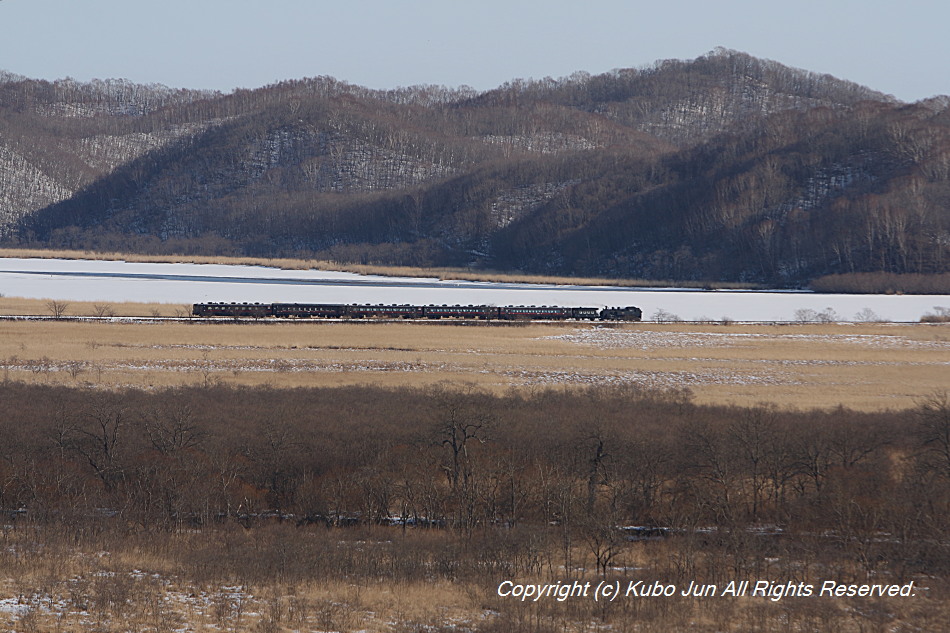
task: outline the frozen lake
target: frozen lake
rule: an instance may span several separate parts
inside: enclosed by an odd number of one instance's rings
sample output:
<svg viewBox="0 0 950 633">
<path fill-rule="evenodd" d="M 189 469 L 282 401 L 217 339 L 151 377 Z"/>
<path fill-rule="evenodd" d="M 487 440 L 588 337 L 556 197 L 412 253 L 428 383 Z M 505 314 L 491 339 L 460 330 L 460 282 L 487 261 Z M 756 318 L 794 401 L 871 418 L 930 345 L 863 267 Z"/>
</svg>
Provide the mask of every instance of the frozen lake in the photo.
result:
<svg viewBox="0 0 950 633">
<path fill-rule="evenodd" d="M 879 318 L 892 321 L 915 321 L 939 308 L 950 309 L 950 295 L 840 295 L 797 292 L 712 291 L 581 286 L 565 286 L 454 281 L 425 278 L 397 278 L 324 271 L 303 271 L 244 266 L 116 262 L 79 260 L 0 258 L 0 292 L 2 296 L 97 302 L 156 302 L 182 304 L 201 302 L 394 303 L 421 304 L 556 305 L 569 306 L 639 306 L 643 311 L 645 321 L 663 313 L 689 320 L 729 318 L 738 321 L 793 321 L 798 310 L 831 311 L 842 321 L 860 320 L 857 313 L 870 311 Z"/>
</svg>

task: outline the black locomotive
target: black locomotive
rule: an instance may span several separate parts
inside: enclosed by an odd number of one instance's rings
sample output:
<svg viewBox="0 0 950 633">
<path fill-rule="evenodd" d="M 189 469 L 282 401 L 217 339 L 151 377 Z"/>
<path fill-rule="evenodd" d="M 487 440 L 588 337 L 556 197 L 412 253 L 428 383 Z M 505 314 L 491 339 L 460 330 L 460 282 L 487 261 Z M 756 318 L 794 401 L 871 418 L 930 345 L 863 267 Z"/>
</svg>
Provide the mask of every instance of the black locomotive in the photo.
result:
<svg viewBox="0 0 950 633">
<path fill-rule="evenodd" d="M 641 321 L 642 312 L 637 306 L 600 308 L 588 307 L 532 306 L 443 305 L 442 306 L 345 304 L 255 303 L 202 303 L 193 305 L 192 313 L 195 317 L 312 318 L 362 319 L 367 318 L 408 319 L 431 319 L 454 318 L 490 320 L 571 320 Z"/>
</svg>

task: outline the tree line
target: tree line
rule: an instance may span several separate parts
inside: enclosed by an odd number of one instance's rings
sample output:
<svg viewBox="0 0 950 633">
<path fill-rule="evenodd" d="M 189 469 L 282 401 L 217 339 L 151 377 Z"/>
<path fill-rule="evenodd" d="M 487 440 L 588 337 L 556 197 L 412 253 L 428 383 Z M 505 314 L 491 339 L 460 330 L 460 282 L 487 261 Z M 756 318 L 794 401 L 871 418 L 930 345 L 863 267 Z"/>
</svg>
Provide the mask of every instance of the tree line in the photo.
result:
<svg viewBox="0 0 950 633">
<path fill-rule="evenodd" d="M 143 530 L 172 530 L 231 521 L 257 521 L 266 516 L 334 525 L 404 523 L 467 531 L 524 525 L 559 525 L 566 529 L 582 528 L 592 520 L 611 530 L 626 525 L 683 529 L 769 525 L 793 532 L 845 531 L 870 540 L 878 531 L 901 535 L 901 547 L 941 537 L 950 491 L 950 401 L 940 393 L 905 412 L 781 411 L 764 405 L 748 408 L 697 406 L 686 392 L 628 388 L 493 396 L 472 388 L 388 389 L 369 387 L 294 390 L 193 387 L 156 392 L 109 392 L 7 383 L 0 388 L 4 442 L 0 456 L 0 508 L 27 510 L 31 521 L 92 521 L 94 508 L 108 508 Z M 945 566 L 947 553 L 938 547 L 933 554 Z M 890 544 L 866 542 L 866 546 L 884 551 Z"/>
</svg>

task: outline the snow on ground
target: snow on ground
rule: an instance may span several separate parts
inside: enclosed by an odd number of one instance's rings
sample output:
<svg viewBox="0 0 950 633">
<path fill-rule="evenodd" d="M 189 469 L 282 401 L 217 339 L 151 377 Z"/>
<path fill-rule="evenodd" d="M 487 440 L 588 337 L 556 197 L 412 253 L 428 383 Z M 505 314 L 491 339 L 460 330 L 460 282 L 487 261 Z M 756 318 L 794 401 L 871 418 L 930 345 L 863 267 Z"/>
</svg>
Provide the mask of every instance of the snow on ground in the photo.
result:
<svg viewBox="0 0 950 633">
<path fill-rule="evenodd" d="M 367 276 L 341 272 L 285 270 L 264 267 L 193 264 L 136 263 L 108 261 L 0 258 L 0 295 L 73 301 L 118 302 L 131 301 L 187 304 L 202 302 L 396 303 L 450 305 L 482 304 L 495 305 L 636 306 L 642 308 L 645 320 L 675 316 L 687 320 L 794 321 L 798 311 L 834 312 L 841 321 L 855 320 L 859 312 L 867 309 L 885 321 L 915 321 L 939 307 L 950 308 L 949 295 L 831 295 L 800 292 L 711 291 L 513 284 Z"/>
<path fill-rule="evenodd" d="M 97 363 L 70 361 L 58 361 L 14 358 L 0 360 L 0 371 L 13 371 L 30 372 L 35 374 L 64 373 L 73 373 L 80 376 L 86 372 L 100 371 L 111 372 L 184 372 L 219 373 L 223 372 L 280 373 L 319 372 L 325 373 L 362 372 L 434 372 L 447 368 L 444 364 L 419 361 L 385 361 L 365 360 L 352 362 L 328 360 L 284 359 L 279 358 L 263 359 L 175 360 L 124 362 L 120 361 Z"/>
<path fill-rule="evenodd" d="M 222 586 L 209 592 L 188 588 L 176 589 L 172 580 L 156 573 L 150 574 L 135 570 L 131 572 L 98 571 L 86 576 L 78 576 L 62 580 L 51 586 L 53 593 L 35 593 L 0 599 L 0 628 L 6 619 L 15 631 L 28 630 L 46 630 L 40 624 L 55 621 L 61 627 L 67 621 L 66 630 L 73 630 L 72 626 L 80 626 L 84 630 L 105 630 L 110 623 L 120 625 L 121 630 L 126 630 L 130 607 L 149 603 L 149 615 L 162 622 L 166 630 L 193 631 L 195 626 L 202 630 L 224 626 L 229 630 L 243 624 L 249 630 L 263 620 L 261 614 L 268 606 L 262 597 L 251 595 L 244 586 Z M 107 600 L 113 596 L 106 595 L 112 584 L 118 588 L 119 605 Z M 108 578 L 103 587 L 97 588 L 96 583 L 99 578 Z M 128 591 L 140 594 L 135 599 L 122 595 Z M 183 626 L 172 630 L 172 623 Z"/>
<path fill-rule="evenodd" d="M 569 333 L 542 338 L 564 341 L 600 349 L 634 349 L 645 350 L 693 347 L 732 347 L 760 341 L 804 341 L 820 346 L 831 344 L 847 344 L 880 349 L 950 349 L 950 341 L 920 341 L 897 335 L 815 334 L 776 334 L 697 332 L 661 332 L 642 330 L 620 330 L 609 328 L 575 329 Z"/>
<path fill-rule="evenodd" d="M 594 385 L 598 386 L 635 384 L 651 388 L 665 389 L 714 385 L 794 385 L 803 383 L 792 378 L 783 372 L 741 373 L 722 370 L 718 371 L 612 371 L 604 373 L 581 373 L 573 371 L 547 370 L 509 370 L 504 374 L 517 382 L 528 385 Z"/>
</svg>

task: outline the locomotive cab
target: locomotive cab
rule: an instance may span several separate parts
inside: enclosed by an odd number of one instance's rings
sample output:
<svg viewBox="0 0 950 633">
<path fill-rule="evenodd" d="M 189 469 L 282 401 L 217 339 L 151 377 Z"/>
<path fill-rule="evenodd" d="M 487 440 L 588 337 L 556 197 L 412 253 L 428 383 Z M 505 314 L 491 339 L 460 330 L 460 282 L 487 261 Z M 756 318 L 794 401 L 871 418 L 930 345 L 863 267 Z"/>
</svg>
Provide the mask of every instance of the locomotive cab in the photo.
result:
<svg viewBox="0 0 950 633">
<path fill-rule="evenodd" d="M 601 318 L 604 320 L 629 321 L 641 321 L 642 317 L 642 310 L 634 306 L 629 306 L 625 307 L 606 307 L 601 313 Z"/>
</svg>

